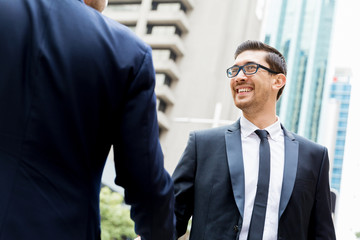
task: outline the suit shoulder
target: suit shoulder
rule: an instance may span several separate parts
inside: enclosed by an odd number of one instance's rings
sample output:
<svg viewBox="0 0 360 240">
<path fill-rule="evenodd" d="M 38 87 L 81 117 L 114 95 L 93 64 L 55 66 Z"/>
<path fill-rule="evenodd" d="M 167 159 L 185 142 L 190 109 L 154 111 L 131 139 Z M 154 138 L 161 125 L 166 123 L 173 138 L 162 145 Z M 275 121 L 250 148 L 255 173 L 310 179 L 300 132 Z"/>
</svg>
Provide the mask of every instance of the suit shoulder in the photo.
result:
<svg viewBox="0 0 360 240">
<path fill-rule="evenodd" d="M 301 144 L 302 144 L 313 147 L 315 149 L 322 150 L 326 149 L 326 147 L 322 145 L 311 140 L 297 134 L 293 133 L 290 133 L 294 136 L 295 140 L 296 140 Z"/>
<path fill-rule="evenodd" d="M 107 25 L 109 31 L 108 33 L 115 41 L 126 42 L 136 45 L 141 49 L 147 51 L 152 48 L 147 44 L 136 35 L 131 29 L 124 25 L 106 16 L 102 16 Z"/>
<path fill-rule="evenodd" d="M 130 65 L 132 66 L 135 73 L 138 72 L 144 61 L 151 62 L 152 66 L 152 51 L 151 47 L 137 36 L 136 36 L 134 32 L 126 26 L 106 16 L 99 16 L 102 18 L 98 21 L 102 23 L 100 23 L 98 29 L 102 36 L 102 40 L 105 42 L 107 50 L 105 54 L 108 54 L 116 60 L 117 64 L 121 64 L 120 68 L 127 67 Z"/>
<path fill-rule="evenodd" d="M 196 137 L 207 137 L 205 138 L 219 137 L 224 136 L 225 133 L 229 127 L 230 126 L 222 126 L 220 127 L 212 128 L 208 129 L 196 130 L 190 133 L 191 134 L 196 135 Z"/>
</svg>

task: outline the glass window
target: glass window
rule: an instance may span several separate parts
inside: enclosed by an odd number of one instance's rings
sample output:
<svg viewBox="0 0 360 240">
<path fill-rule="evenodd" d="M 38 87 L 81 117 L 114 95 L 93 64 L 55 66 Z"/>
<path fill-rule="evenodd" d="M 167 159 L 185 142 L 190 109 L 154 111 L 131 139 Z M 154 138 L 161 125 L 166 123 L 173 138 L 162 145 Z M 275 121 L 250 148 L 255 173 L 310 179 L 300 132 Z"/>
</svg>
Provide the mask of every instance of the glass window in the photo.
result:
<svg viewBox="0 0 360 240">
<path fill-rule="evenodd" d="M 335 150 L 335 155 L 338 156 L 343 156 L 344 152 L 344 150 L 343 150 L 337 149 L 339 150 Z"/>
<path fill-rule="evenodd" d="M 342 165 L 343 160 L 341 156 L 341 158 L 335 157 L 334 160 L 333 164 L 333 168 L 337 168 L 336 167 L 340 168 Z"/>
<path fill-rule="evenodd" d="M 342 109 L 348 109 L 349 108 L 349 104 L 347 103 L 342 103 L 341 106 Z"/>
<path fill-rule="evenodd" d="M 333 174 L 341 174 L 341 169 L 339 168 L 334 168 L 333 170 Z"/>
<path fill-rule="evenodd" d="M 339 145 L 344 146 L 345 144 L 345 140 L 336 140 L 336 145 Z"/>
<path fill-rule="evenodd" d="M 339 122 L 339 125 L 337 126 L 342 127 L 346 127 L 347 125 L 347 123 L 345 122 Z"/>
<path fill-rule="evenodd" d="M 341 118 L 345 118 L 345 120 L 348 116 L 348 113 L 346 112 L 340 112 L 339 117 Z"/>
<path fill-rule="evenodd" d="M 351 85 L 345 84 L 347 85 L 345 85 L 342 87 L 344 91 L 350 91 L 351 89 Z"/>
<path fill-rule="evenodd" d="M 346 135 L 346 131 L 340 130 L 338 131 L 337 132 L 337 136 L 340 137 L 345 137 Z"/>
<path fill-rule="evenodd" d="M 335 188 L 340 187 L 340 178 L 332 178 L 331 185 L 334 189 Z"/>
</svg>

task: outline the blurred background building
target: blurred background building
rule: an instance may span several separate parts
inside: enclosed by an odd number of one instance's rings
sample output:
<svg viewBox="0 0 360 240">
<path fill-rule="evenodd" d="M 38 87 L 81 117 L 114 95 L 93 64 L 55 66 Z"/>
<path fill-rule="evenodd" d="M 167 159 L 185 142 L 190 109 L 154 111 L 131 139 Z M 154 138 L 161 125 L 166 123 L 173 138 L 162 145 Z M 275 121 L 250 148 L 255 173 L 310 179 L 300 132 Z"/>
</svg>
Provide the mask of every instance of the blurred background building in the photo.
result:
<svg viewBox="0 0 360 240">
<path fill-rule="evenodd" d="M 346 135 L 348 116 L 351 88 L 350 82 L 351 74 L 351 69 L 336 69 L 335 76 L 331 85 L 331 89 L 330 98 L 335 99 L 339 102 L 340 108 L 339 106 L 337 130 L 332 169 L 331 186 L 339 192 L 340 192 L 340 187 L 343 161 L 345 145 Z"/>
<path fill-rule="evenodd" d="M 264 41 L 278 49 L 283 53 L 287 61 L 288 67 L 288 81 L 283 95 L 278 104 L 277 108 L 278 114 L 286 128 L 312 140 L 317 142 L 320 122 L 320 117 L 324 91 L 326 83 L 328 60 L 332 34 L 335 4 L 335 0 L 274 0 L 268 1 L 269 9 L 265 22 Z"/>
<path fill-rule="evenodd" d="M 326 118 L 323 119 L 324 125 L 320 132 L 321 132 L 319 141 L 328 147 L 331 164 L 331 171 L 330 175 L 331 179 L 331 187 L 336 190 L 337 193 L 340 193 L 341 180 L 345 146 L 350 99 L 351 89 L 350 81 L 352 77 L 352 71 L 348 68 L 336 68 L 334 74 L 332 81 L 328 89 L 329 91 L 327 99 L 328 101 L 324 100 Z"/>
</svg>

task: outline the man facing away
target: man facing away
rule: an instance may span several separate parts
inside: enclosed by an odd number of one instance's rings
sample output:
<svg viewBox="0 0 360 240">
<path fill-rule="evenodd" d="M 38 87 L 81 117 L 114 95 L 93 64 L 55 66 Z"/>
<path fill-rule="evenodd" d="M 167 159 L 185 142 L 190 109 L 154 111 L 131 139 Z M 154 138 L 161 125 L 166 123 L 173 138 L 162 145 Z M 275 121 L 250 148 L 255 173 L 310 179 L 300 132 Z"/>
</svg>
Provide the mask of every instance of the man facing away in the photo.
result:
<svg viewBox="0 0 360 240">
<path fill-rule="evenodd" d="M 191 132 L 187 146 L 173 174 L 175 193 L 176 230 L 178 238 L 185 233 L 189 218 L 192 216 L 191 240 L 258 240 L 262 239 L 267 240 L 285 239 L 290 240 L 334 240 L 335 236 L 331 213 L 329 182 L 329 162 L 326 148 L 286 130 L 276 115 L 276 103 L 282 92 L 286 82 L 286 66 L 285 59 L 279 51 L 259 41 L 246 41 L 236 48 L 234 65 L 227 70 L 227 75 L 230 79 L 230 88 L 236 107 L 242 110 L 243 116 L 232 125 L 206 130 Z"/>
<path fill-rule="evenodd" d="M 0 194 L 0 240 L 34 239 L 39 240 L 87 240 L 100 239 L 99 194 L 103 167 L 111 146 L 113 144 L 116 173 L 115 183 L 125 188 L 125 202 L 131 205 L 131 216 L 135 223 L 135 232 L 145 240 L 172 239 L 174 222 L 173 203 L 173 183 L 163 166 L 163 156 L 159 143 L 154 88 L 155 78 L 150 47 L 141 41 L 127 28 L 118 23 L 103 16 L 80 0 L 0 0 Z M 106 0 L 85 0 L 93 7 L 101 11 L 106 4 Z"/>
</svg>

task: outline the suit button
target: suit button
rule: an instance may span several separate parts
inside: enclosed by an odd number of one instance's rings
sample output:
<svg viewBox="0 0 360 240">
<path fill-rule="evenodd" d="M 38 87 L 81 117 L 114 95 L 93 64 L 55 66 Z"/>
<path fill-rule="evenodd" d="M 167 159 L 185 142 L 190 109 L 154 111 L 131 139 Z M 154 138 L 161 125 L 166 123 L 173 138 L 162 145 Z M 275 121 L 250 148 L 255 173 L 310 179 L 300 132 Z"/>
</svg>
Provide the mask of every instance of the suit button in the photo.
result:
<svg viewBox="0 0 360 240">
<path fill-rule="evenodd" d="M 234 231 L 237 232 L 239 231 L 239 229 L 238 225 L 235 225 L 233 228 Z"/>
</svg>

